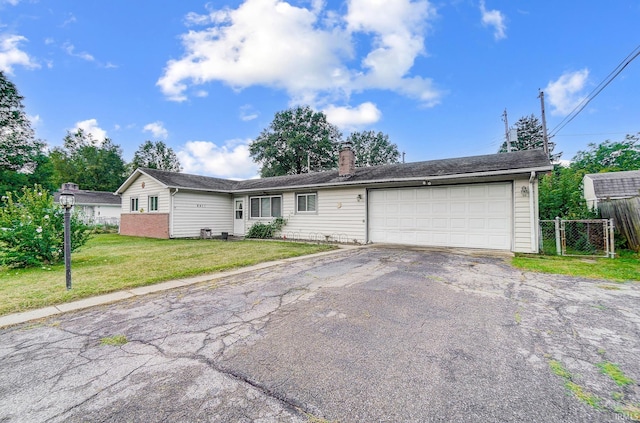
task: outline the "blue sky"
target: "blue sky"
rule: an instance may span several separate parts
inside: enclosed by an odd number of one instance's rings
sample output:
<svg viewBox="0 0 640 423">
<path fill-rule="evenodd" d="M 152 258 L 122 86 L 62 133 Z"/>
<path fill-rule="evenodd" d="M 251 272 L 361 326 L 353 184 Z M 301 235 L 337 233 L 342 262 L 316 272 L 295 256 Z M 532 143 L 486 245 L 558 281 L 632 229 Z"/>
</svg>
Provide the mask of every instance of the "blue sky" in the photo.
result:
<svg viewBox="0 0 640 423">
<path fill-rule="evenodd" d="M 295 1 L 260 0 L 230 1 L 114 0 L 104 1 L 36 0 L 0 0 L 0 68 L 19 88 L 38 135 L 51 147 L 60 146 L 67 131 L 82 127 L 100 139 L 106 136 L 122 147 L 126 161 L 145 140 L 163 140 L 178 153 L 185 172 L 229 178 L 250 178 L 259 171 L 248 155 L 248 143 L 270 124 L 276 112 L 303 103 L 325 112 L 331 122 L 339 126 L 345 137 L 353 130 L 382 130 L 406 155 L 406 162 L 494 153 L 504 139 L 503 111 L 506 107 L 511 125 L 523 115 L 541 115 L 537 89 L 545 90 L 548 127 L 550 131 L 626 57 L 640 44 L 640 2 L 634 0 L 595 1 L 489 0 L 401 0 Z M 592 142 L 621 139 L 627 134 L 640 132 L 640 57 L 634 61 L 571 122 L 553 138 L 566 160 Z"/>
</svg>

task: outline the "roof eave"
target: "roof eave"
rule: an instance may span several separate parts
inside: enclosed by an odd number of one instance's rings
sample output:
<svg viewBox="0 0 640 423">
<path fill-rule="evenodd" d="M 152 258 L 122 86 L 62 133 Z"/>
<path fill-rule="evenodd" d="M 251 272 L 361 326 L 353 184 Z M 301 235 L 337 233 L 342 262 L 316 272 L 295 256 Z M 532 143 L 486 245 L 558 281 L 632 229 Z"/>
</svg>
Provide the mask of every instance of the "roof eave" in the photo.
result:
<svg viewBox="0 0 640 423">
<path fill-rule="evenodd" d="M 429 180 L 450 180 L 480 177 L 486 177 L 508 175 L 530 174 L 532 172 L 538 173 L 553 170 L 553 165 L 540 167 L 483 172 L 478 172 L 447 175 L 427 176 L 404 178 L 389 178 L 372 180 L 335 182 L 328 183 L 299 185 L 283 186 L 279 187 L 275 186 L 267 186 L 258 188 L 235 190 L 231 193 L 246 193 L 266 191 L 278 191 L 313 188 L 315 187 L 330 188 L 344 186 L 375 185 L 393 183 L 411 182 Z"/>
</svg>

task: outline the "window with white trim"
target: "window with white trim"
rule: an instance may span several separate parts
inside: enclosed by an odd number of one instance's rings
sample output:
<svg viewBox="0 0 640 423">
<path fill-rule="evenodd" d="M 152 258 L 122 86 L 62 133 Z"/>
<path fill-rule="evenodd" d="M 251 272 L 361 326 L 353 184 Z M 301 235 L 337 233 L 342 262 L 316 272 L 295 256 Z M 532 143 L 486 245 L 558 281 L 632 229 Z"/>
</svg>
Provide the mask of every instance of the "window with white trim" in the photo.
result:
<svg viewBox="0 0 640 423">
<path fill-rule="evenodd" d="M 139 210 L 139 206 L 138 197 L 131 197 L 130 202 L 130 212 L 135 212 Z"/>
<path fill-rule="evenodd" d="M 259 197 L 250 197 L 250 217 L 253 218 L 276 217 L 282 217 L 282 196 L 261 196 Z"/>
<path fill-rule="evenodd" d="M 315 213 L 317 210 L 317 193 L 304 193 L 302 194 L 296 194 L 296 213 Z"/>
<path fill-rule="evenodd" d="M 158 196 L 149 196 L 148 199 L 148 209 L 150 212 L 153 211 L 158 211 Z"/>
</svg>

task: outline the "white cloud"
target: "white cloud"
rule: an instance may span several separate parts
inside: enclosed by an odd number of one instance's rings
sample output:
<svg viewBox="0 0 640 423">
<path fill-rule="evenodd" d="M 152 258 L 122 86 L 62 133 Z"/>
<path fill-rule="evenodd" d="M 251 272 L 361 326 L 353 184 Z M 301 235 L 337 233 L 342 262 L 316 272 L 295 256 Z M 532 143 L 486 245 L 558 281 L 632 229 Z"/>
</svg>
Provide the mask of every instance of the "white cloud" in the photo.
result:
<svg viewBox="0 0 640 423">
<path fill-rule="evenodd" d="M 339 107 L 332 105 L 326 107 L 323 111 L 327 117 L 327 120 L 341 129 L 354 129 L 377 122 L 381 117 L 381 112 L 376 106 L 376 105 L 370 102 L 365 102 L 354 108 L 348 106 L 344 107 Z"/>
<path fill-rule="evenodd" d="M 15 6 L 21 1 L 19 0 L 2 0 L 0 3 L 6 3 Z"/>
<path fill-rule="evenodd" d="M 75 46 L 72 44 L 68 42 L 64 44 L 62 48 L 67 52 L 67 54 L 73 57 L 77 57 L 87 61 L 93 62 L 95 59 L 92 55 L 86 52 L 82 52 L 76 53 L 75 50 Z"/>
<path fill-rule="evenodd" d="M 96 119 L 90 119 L 82 121 L 76 123 L 74 128 L 73 128 L 72 132 L 76 132 L 78 129 L 82 129 L 84 132 L 92 135 L 93 140 L 100 142 L 107 138 L 107 133 L 105 129 L 100 128 Z"/>
<path fill-rule="evenodd" d="M 24 37 L 19 35 L 5 34 L 4 35 L 0 34 L 0 70 L 10 75 L 13 75 L 13 68 L 19 65 L 30 69 L 39 68 L 40 66 L 24 51 L 19 48 L 20 43 L 28 40 Z"/>
<path fill-rule="evenodd" d="M 31 123 L 32 127 L 36 128 L 40 126 L 41 125 L 43 121 L 40 115 L 28 115 L 28 118 Z"/>
<path fill-rule="evenodd" d="M 160 121 L 155 121 L 157 122 L 150 123 L 144 126 L 143 132 L 151 132 L 154 137 L 158 139 L 166 140 L 168 136 L 168 131 L 164 128 L 164 124 Z"/>
<path fill-rule="evenodd" d="M 568 115 L 577 105 L 585 99 L 585 96 L 579 94 L 584 88 L 587 82 L 590 71 L 586 68 L 581 70 L 573 72 L 566 72 L 555 81 L 550 81 L 544 89 L 546 95 L 549 103 L 552 107 L 551 114 L 562 116 Z"/>
<path fill-rule="evenodd" d="M 482 23 L 485 27 L 489 26 L 494 28 L 494 36 L 495 40 L 500 40 L 506 38 L 506 18 L 504 14 L 498 10 L 487 10 L 485 4 L 485 0 L 480 0 L 480 9 L 482 16 Z"/>
<path fill-rule="evenodd" d="M 68 18 L 65 20 L 61 26 L 64 27 L 72 23 L 76 23 L 77 21 L 76 17 L 72 14 L 70 14 Z"/>
<path fill-rule="evenodd" d="M 256 119 L 259 115 L 259 113 L 255 111 L 251 105 L 245 105 L 240 107 L 240 119 L 243 121 L 250 121 Z"/>
<path fill-rule="evenodd" d="M 430 79 L 419 76 L 408 76 L 417 56 L 424 53 L 424 33 L 426 25 L 436 13 L 427 0 L 347 0 L 347 13 L 341 16 L 335 11 L 325 9 L 325 2 L 318 0 L 311 1 L 311 8 L 298 7 L 282 0 L 246 0 L 236 9 L 210 9 L 206 15 L 191 13 L 185 18 L 188 25 L 206 27 L 190 30 L 181 37 L 185 53 L 182 58 L 168 62 L 157 84 L 168 98 L 175 101 L 185 101 L 190 93 L 190 88 L 213 81 L 220 81 L 237 90 L 254 85 L 261 85 L 285 90 L 295 102 L 314 104 L 326 103 L 326 98 L 341 98 L 347 101 L 351 92 L 372 89 L 386 89 L 417 99 L 426 104 L 436 104 L 440 95 Z M 356 53 L 354 36 L 371 41 L 372 49 L 359 58 L 354 57 Z M 359 42 L 358 46 L 367 45 L 367 41 Z"/>
<path fill-rule="evenodd" d="M 212 142 L 206 141 L 189 141 L 185 145 L 177 154 L 185 173 L 191 173 L 233 179 L 247 179 L 255 177 L 258 173 L 258 167 L 251 158 L 249 152 L 249 144 L 252 140 L 228 140 L 222 147 Z"/>
</svg>

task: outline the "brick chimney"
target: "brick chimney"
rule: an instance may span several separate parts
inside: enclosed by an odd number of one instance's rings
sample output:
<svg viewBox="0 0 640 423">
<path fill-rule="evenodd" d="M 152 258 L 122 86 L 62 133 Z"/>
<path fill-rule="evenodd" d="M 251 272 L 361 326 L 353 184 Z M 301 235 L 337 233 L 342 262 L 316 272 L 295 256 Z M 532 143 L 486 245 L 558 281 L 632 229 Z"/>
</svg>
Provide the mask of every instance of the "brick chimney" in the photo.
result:
<svg viewBox="0 0 640 423">
<path fill-rule="evenodd" d="M 74 183 L 68 182 L 67 183 L 63 183 L 61 187 L 61 191 L 67 190 L 70 191 L 79 191 L 79 185 Z"/>
<path fill-rule="evenodd" d="M 355 173 L 355 154 L 351 147 L 352 147 L 351 142 L 346 142 L 343 147 L 339 154 L 339 176 L 347 176 L 351 175 Z"/>
</svg>

